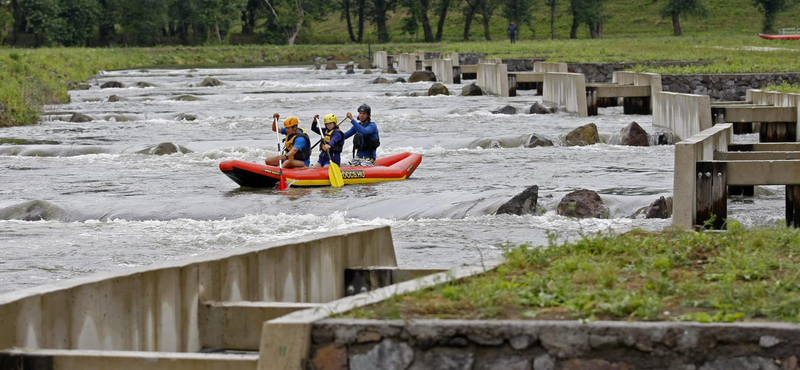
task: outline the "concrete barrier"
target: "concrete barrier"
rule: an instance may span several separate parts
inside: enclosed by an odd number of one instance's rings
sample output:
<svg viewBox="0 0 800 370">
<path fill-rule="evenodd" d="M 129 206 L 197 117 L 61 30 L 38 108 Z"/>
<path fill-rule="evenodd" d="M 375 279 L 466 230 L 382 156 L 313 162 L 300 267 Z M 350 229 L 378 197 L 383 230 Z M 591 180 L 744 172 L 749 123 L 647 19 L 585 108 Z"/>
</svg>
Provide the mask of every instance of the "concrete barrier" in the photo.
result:
<svg viewBox="0 0 800 370">
<path fill-rule="evenodd" d="M 401 72 L 408 73 L 412 73 L 417 70 L 416 67 L 416 62 L 417 58 L 416 55 L 405 53 L 399 54 L 398 69 Z"/>
<path fill-rule="evenodd" d="M 545 73 L 544 78 L 544 83 L 543 100 L 553 102 L 562 107 L 568 112 L 577 113 L 580 117 L 584 117 L 588 116 L 585 79 L 584 75 L 575 73 Z"/>
<path fill-rule="evenodd" d="M 440 54 L 440 59 L 449 59 L 452 61 L 452 65 L 455 66 L 460 66 L 459 55 L 459 53 L 455 52 L 447 52 L 449 53 L 444 53 Z"/>
<path fill-rule="evenodd" d="M 505 64 L 495 62 L 500 58 L 488 58 L 486 62 L 482 62 L 478 64 L 477 77 L 477 85 L 487 92 L 491 94 L 503 97 L 509 97 L 509 87 L 507 67 Z"/>
<path fill-rule="evenodd" d="M 382 70 L 386 70 L 388 67 L 388 53 L 385 51 L 376 51 L 374 55 L 373 56 L 373 64 L 378 68 Z"/>
<path fill-rule="evenodd" d="M 747 100 L 754 104 L 765 105 L 771 105 L 777 107 L 797 107 L 797 112 L 796 121 L 797 123 L 795 132 L 800 133 L 800 94 L 796 93 L 783 93 L 759 90 L 747 90 Z M 800 141 L 800 135 L 797 135 L 797 141 Z"/>
<path fill-rule="evenodd" d="M 701 95 L 685 94 L 665 92 L 657 92 L 653 100 L 653 125 L 659 127 L 671 129 L 676 142 L 686 139 L 706 129 L 711 128 L 712 124 L 710 101 L 710 97 L 706 95 Z"/>
<path fill-rule="evenodd" d="M 566 63 L 558 62 L 533 62 L 533 72 L 549 72 L 564 73 L 568 73 L 568 66 Z"/>
<path fill-rule="evenodd" d="M 731 124 L 717 124 L 675 144 L 673 200 L 673 225 L 678 228 L 685 229 L 692 229 L 696 223 L 697 177 L 696 165 L 698 161 L 708 162 L 714 160 L 714 151 L 728 151 L 728 146 L 733 140 L 733 128 Z M 678 96 L 687 94 L 674 94 Z M 703 96 L 708 100 L 708 96 Z"/>
<path fill-rule="evenodd" d="M 440 59 L 438 60 L 431 60 L 432 64 L 432 71 L 437 77 L 437 81 L 448 84 L 453 84 L 453 67 L 452 60 L 448 59 Z"/>
<path fill-rule="evenodd" d="M 344 272 L 346 268 L 373 266 L 397 266 L 390 229 L 386 227 L 363 227 L 345 231 L 326 233 L 197 257 L 192 259 L 87 276 L 0 295 L 0 350 L 14 347 L 32 349 L 109 350 L 172 352 L 195 352 L 204 347 L 204 325 L 199 312 L 204 302 L 237 301 L 319 303 L 328 302 L 344 296 Z"/>
</svg>

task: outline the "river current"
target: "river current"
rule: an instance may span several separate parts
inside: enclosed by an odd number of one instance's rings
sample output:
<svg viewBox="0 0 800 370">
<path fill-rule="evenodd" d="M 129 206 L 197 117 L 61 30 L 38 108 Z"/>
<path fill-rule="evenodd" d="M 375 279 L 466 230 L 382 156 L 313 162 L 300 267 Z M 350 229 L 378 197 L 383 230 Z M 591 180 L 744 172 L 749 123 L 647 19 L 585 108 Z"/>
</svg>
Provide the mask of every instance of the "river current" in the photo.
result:
<svg viewBox="0 0 800 370">
<path fill-rule="evenodd" d="M 0 128 L 0 293 L 72 277 L 232 249 L 254 243 L 285 239 L 362 225 L 391 225 L 399 265 L 407 267 L 448 267 L 500 256 L 504 242 L 546 244 L 549 236 L 567 238 L 609 230 L 661 230 L 672 222 L 630 217 L 661 196 L 672 196 L 674 146 L 629 147 L 617 145 L 620 130 L 634 120 L 653 135 L 652 116 L 622 115 L 622 107 L 600 108 L 600 116 L 580 118 L 573 114 L 533 115 L 523 113 L 539 98 L 530 91 L 520 91 L 517 97 L 459 96 L 411 97 L 406 94 L 426 91 L 432 83 L 370 84 L 379 75 L 294 67 L 129 70 L 102 72 L 90 81 L 90 90 L 70 91 L 71 103 L 47 107 L 38 126 Z M 283 194 L 274 189 L 242 189 L 218 170 L 218 163 L 230 159 L 258 162 L 277 153 L 276 136 L 270 129 L 272 113 L 298 116 L 303 127 L 309 130 L 312 116 L 333 113 L 342 118 L 363 103 L 369 104 L 380 132 L 379 156 L 409 151 L 423 154 L 422 164 L 409 180 L 338 188 L 291 188 Z M 760 187 L 755 198 L 730 200 L 728 216 L 748 226 L 774 226 L 784 218 L 782 187 Z M 611 219 L 572 219 L 556 215 L 556 205 L 566 193 L 583 188 L 597 191 L 611 211 Z M 534 216 L 493 215 L 499 206 L 531 185 L 539 185 L 539 211 Z M 606 143 L 583 147 L 563 147 L 560 142 L 571 129 L 594 122 Z M 190 152 L 165 155 L 151 154 L 156 146 L 166 141 L 186 148 Z M 534 133 L 554 140 L 556 147 L 527 148 L 523 146 Z M 505 105 L 517 107 L 518 115 L 498 115 L 489 112 Z M 73 113 L 82 113 L 95 119 L 84 123 L 67 122 Z M 198 87 L 206 76 L 221 80 L 221 87 Z M 100 89 L 100 84 L 117 80 L 127 87 Z M 348 139 L 343 157 L 352 155 L 352 142 Z M 460 93 L 462 85 L 447 85 L 452 93 Z M 155 87 L 135 88 L 136 82 L 148 82 Z M 745 136 L 736 141 L 758 140 Z M 108 101 L 115 94 L 121 101 Z"/>
</svg>

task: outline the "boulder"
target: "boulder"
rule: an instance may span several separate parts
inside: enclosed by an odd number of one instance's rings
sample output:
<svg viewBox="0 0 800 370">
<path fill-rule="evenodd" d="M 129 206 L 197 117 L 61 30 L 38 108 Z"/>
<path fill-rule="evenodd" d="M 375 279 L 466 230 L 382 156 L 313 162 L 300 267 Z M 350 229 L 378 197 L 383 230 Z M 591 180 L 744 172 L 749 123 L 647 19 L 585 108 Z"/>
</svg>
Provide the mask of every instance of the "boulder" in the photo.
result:
<svg viewBox="0 0 800 370">
<path fill-rule="evenodd" d="M 185 95 L 180 95 L 176 97 L 170 99 L 170 100 L 179 101 L 194 101 L 203 100 L 200 98 L 192 95 L 184 94 Z"/>
<path fill-rule="evenodd" d="M 657 145 L 670 145 L 674 144 L 673 136 L 672 133 L 668 132 L 658 132 L 655 134 L 656 138 Z"/>
<path fill-rule="evenodd" d="M 554 103 L 546 101 L 536 102 L 531 106 L 530 110 L 530 114 L 550 114 L 554 113 L 558 111 L 558 106 Z"/>
<path fill-rule="evenodd" d="M 114 95 L 109 96 L 107 100 L 109 102 L 118 102 L 128 100 L 117 95 L 113 94 Z"/>
<path fill-rule="evenodd" d="M 418 82 L 422 82 L 426 81 L 435 82 L 436 78 L 435 74 L 431 71 L 424 70 L 422 71 L 417 71 L 413 72 L 411 76 L 409 77 L 408 82 L 413 83 Z"/>
<path fill-rule="evenodd" d="M 391 66 L 384 70 L 383 73 L 392 74 L 396 74 L 398 73 L 396 69 L 393 67 Z"/>
<path fill-rule="evenodd" d="M 547 137 L 536 135 L 538 134 L 532 134 L 531 137 L 528 142 L 525 146 L 528 148 L 541 147 L 545 147 L 554 146 L 554 144 L 551 140 L 546 138 Z"/>
<path fill-rule="evenodd" d="M 496 214 L 510 214 L 519 215 L 532 214 L 536 211 L 538 199 L 538 185 L 533 185 L 514 197 L 510 200 L 502 205 L 501 205 Z"/>
<path fill-rule="evenodd" d="M 363 73 L 364 74 L 373 74 L 372 70 L 370 69 L 365 69 Z"/>
<path fill-rule="evenodd" d="M 176 117 L 176 120 L 193 121 L 194 121 L 197 119 L 196 115 L 184 113 L 182 114 L 181 114 Z"/>
<path fill-rule="evenodd" d="M 397 83 L 405 83 L 408 81 L 404 78 L 402 77 L 398 77 L 392 82 Z"/>
<path fill-rule="evenodd" d="M 565 139 L 565 143 L 569 146 L 581 146 L 592 145 L 601 142 L 595 123 L 591 123 L 577 128 L 568 133 Z"/>
<path fill-rule="evenodd" d="M 645 212 L 646 213 L 645 218 L 650 219 L 655 218 L 666 219 L 672 217 L 672 212 L 673 198 L 661 196 L 648 207 L 646 207 Z"/>
<path fill-rule="evenodd" d="M 151 83 L 140 81 L 141 82 L 137 82 L 135 85 L 140 88 L 155 87 L 155 85 Z"/>
<path fill-rule="evenodd" d="M 329 61 L 326 67 L 326 70 L 334 70 L 338 69 L 337 65 L 334 61 Z"/>
<path fill-rule="evenodd" d="M 73 81 L 71 81 L 67 83 L 67 90 L 86 90 L 90 89 L 90 85 L 86 83 L 81 83 Z"/>
<path fill-rule="evenodd" d="M 345 69 L 354 69 L 355 67 L 355 62 L 351 61 L 350 61 L 345 65 Z"/>
<path fill-rule="evenodd" d="M 502 114 L 513 115 L 517 113 L 517 111 L 515 107 L 508 105 L 503 107 L 502 107 L 495 110 L 491 111 L 491 113 L 496 114 Z"/>
<path fill-rule="evenodd" d="M 147 69 L 141 69 L 136 72 L 144 73 L 148 73 L 151 72 Z"/>
<path fill-rule="evenodd" d="M 168 142 L 164 142 L 159 144 L 153 149 L 152 154 L 159 155 L 164 155 L 178 153 L 187 153 L 192 152 L 187 149 L 173 143 Z"/>
<path fill-rule="evenodd" d="M 649 146 L 649 137 L 646 131 L 636 122 L 632 122 L 627 126 L 620 131 L 620 145 L 637 146 Z"/>
<path fill-rule="evenodd" d="M 391 83 L 386 78 L 382 77 L 378 77 L 371 82 L 373 84 L 386 84 Z"/>
<path fill-rule="evenodd" d="M 218 80 L 214 78 L 208 77 L 207 76 L 199 85 L 199 86 L 204 87 L 210 87 L 219 86 L 223 84 Z"/>
<path fill-rule="evenodd" d="M 124 88 L 124 84 L 120 83 L 122 82 L 114 81 L 109 81 L 105 83 L 104 83 L 99 87 L 103 89 L 108 88 Z"/>
<path fill-rule="evenodd" d="M 358 64 L 358 68 L 361 69 L 371 69 L 372 67 L 372 63 L 367 59 L 362 59 Z"/>
<path fill-rule="evenodd" d="M 450 93 L 446 86 L 441 83 L 436 82 L 429 89 L 427 94 L 428 96 L 443 95 L 449 95 Z"/>
<path fill-rule="evenodd" d="M 609 218 L 610 214 L 609 210 L 602 202 L 601 197 L 594 191 L 585 189 L 581 189 L 571 192 L 562 198 L 557 207 L 557 213 L 562 216 L 582 218 Z"/>
<path fill-rule="evenodd" d="M 320 70 L 321 68 L 321 63 L 318 61 L 316 61 L 313 68 L 315 70 Z"/>
<path fill-rule="evenodd" d="M 483 92 L 481 88 L 475 83 L 470 83 L 472 84 L 467 85 L 462 88 L 462 92 L 461 95 L 464 96 L 479 96 L 483 95 Z"/>
<path fill-rule="evenodd" d="M 70 117 L 69 122 L 74 122 L 78 123 L 89 122 L 93 120 L 93 118 L 87 115 L 86 115 L 79 113 L 72 113 L 74 114 Z"/>
<path fill-rule="evenodd" d="M 353 68 L 351 67 L 352 68 L 347 68 L 346 70 L 346 74 L 354 74 L 355 72 Z"/>
</svg>

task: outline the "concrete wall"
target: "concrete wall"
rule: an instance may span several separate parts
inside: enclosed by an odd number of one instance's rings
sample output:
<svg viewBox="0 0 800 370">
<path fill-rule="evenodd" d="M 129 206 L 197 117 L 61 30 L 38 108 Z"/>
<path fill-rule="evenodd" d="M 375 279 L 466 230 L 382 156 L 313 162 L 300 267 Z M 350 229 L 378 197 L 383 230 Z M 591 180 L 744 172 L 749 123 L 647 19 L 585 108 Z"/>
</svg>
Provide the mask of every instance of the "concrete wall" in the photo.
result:
<svg viewBox="0 0 800 370">
<path fill-rule="evenodd" d="M 315 323 L 312 329 L 314 344 L 309 362 L 319 369 L 321 364 L 349 364 L 349 370 L 388 369 L 437 370 L 441 369 L 574 370 L 672 369 L 677 370 L 796 369 L 800 344 L 800 327 L 791 323 L 757 323 L 711 324 L 668 322 L 620 322 L 598 321 L 593 322 L 528 320 L 516 321 L 450 320 L 377 321 L 373 320 L 334 319 Z"/>
<path fill-rule="evenodd" d="M 710 99 L 708 96 L 662 92 L 657 92 L 653 98 L 653 125 L 658 127 L 669 128 L 673 133 L 675 142 L 688 138 L 712 126 Z"/>
<path fill-rule="evenodd" d="M 535 62 L 533 65 L 533 72 L 551 72 L 568 73 L 568 67 L 566 63 L 556 62 Z"/>
<path fill-rule="evenodd" d="M 568 112 L 578 113 L 579 117 L 584 117 L 588 116 L 586 97 L 586 88 L 584 75 L 575 73 L 545 73 L 544 77 L 543 100 L 553 102 L 562 107 Z"/>
<path fill-rule="evenodd" d="M 417 56 L 413 54 L 403 53 L 399 55 L 398 66 L 398 71 L 406 73 L 413 73 L 416 69 L 416 64 Z"/>
<path fill-rule="evenodd" d="M 385 51 L 376 51 L 373 56 L 373 63 L 376 67 L 382 70 L 384 70 L 388 68 L 388 53 Z"/>
<path fill-rule="evenodd" d="M 491 94 L 503 97 L 509 97 L 508 84 L 508 77 L 507 66 L 501 63 L 497 63 L 497 58 L 488 58 L 487 62 L 478 63 L 477 80 L 477 85 L 487 92 Z"/>
<path fill-rule="evenodd" d="M 389 227 L 363 227 L 346 231 L 327 233 L 260 245 L 184 260 L 67 280 L 52 284 L 0 295 L 0 350 L 15 347 L 37 349 L 81 349 L 174 352 L 194 352 L 201 348 L 204 328 L 198 320 L 200 304 L 210 301 L 260 301 L 320 303 L 342 298 L 344 294 L 344 269 L 349 267 L 380 266 L 397 266 Z M 254 323 L 256 330 L 260 330 L 260 323 Z"/>
<path fill-rule="evenodd" d="M 438 82 L 449 84 L 453 84 L 453 67 L 452 60 L 448 59 L 435 59 L 431 60 L 432 64 L 432 70 L 436 76 Z"/>
<path fill-rule="evenodd" d="M 708 74 L 686 75 L 663 75 L 662 78 L 665 91 L 706 95 L 710 96 L 713 101 L 736 101 L 745 100 L 747 89 L 759 89 L 771 84 L 779 84 L 784 81 L 791 84 L 800 83 L 800 73 L 794 72 L 790 73 L 737 74 Z"/>
<path fill-rule="evenodd" d="M 448 53 L 443 53 L 440 55 L 440 59 L 449 59 L 451 60 L 453 64 L 451 65 L 456 66 L 460 66 L 459 53 L 455 52 L 450 52 Z"/>
<path fill-rule="evenodd" d="M 748 101 L 752 102 L 753 104 L 766 105 L 770 105 L 778 107 L 798 107 L 796 132 L 800 132 L 800 94 L 796 93 L 784 93 L 759 90 L 748 90 L 746 96 Z M 800 141 L 800 135 L 798 135 L 798 141 Z"/>
<path fill-rule="evenodd" d="M 733 142 L 733 129 L 732 124 L 718 124 L 714 126 L 675 144 L 673 199 L 673 226 L 684 229 L 692 229 L 695 223 L 696 211 L 696 162 L 701 161 L 713 161 L 715 151 L 727 151 L 729 144 Z"/>
</svg>

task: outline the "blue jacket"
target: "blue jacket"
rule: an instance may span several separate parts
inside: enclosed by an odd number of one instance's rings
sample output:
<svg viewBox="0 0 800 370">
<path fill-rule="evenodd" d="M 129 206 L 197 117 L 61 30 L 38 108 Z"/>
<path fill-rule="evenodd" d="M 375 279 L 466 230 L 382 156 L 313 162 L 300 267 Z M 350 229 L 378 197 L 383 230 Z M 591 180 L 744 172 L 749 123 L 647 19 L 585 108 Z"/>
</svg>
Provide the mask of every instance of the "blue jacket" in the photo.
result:
<svg viewBox="0 0 800 370">
<path fill-rule="evenodd" d="M 375 141 L 379 140 L 379 135 L 377 125 L 372 121 L 362 124 L 354 119 L 350 121 L 353 126 L 344 134 L 345 140 L 359 132 L 364 138 Z M 360 148 L 356 153 L 357 156 L 368 158 L 376 159 L 376 149 L 368 152 Z"/>
</svg>

